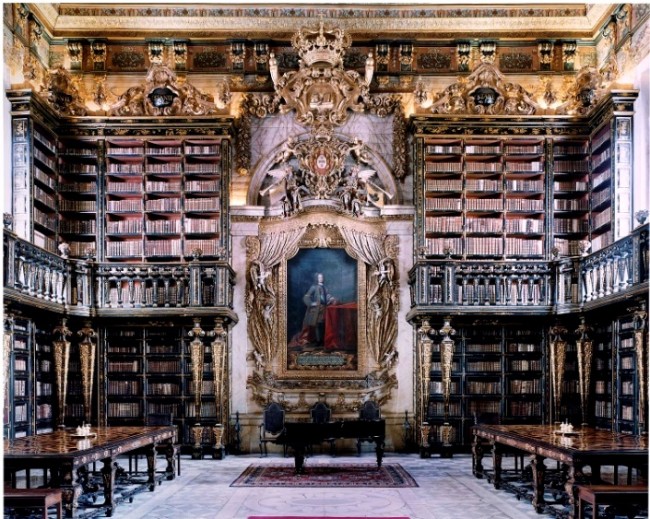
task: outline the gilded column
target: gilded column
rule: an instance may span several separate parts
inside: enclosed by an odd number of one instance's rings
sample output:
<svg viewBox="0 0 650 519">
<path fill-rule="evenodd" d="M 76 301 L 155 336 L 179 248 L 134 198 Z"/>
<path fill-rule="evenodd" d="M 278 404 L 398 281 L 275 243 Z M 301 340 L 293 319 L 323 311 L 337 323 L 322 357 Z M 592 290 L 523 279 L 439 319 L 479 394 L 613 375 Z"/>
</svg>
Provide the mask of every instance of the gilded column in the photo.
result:
<svg viewBox="0 0 650 519">
<path fill-rule="evenodd" d="M 584 316 L 582 316 L 580 324 L 575 333 L 579 335 L 579 339 L 576 341 L 576 345 L 578 365 L 579 385 L 582 419 L 582 424 L 587 425 L 588 411 L 591 383 L 591 371 L 593 355 L 593 341 L 587 336 L 588 332 L 591 328 L 586 325 Z"/>
<path fill-rule="evenodd" d="M 456 333 L 450 323 L 452 317 L 448 316 L 444 319 L 443 327 L 438 331 L 442 338 L 440 345 L 443 396 L 444 408 L 444 422 L 441 428 L 441 438 L 443 447 L 451 447 L 451 438 L 452 428 L 449 423 L 450 409 L 451 381 L 451 377 L 454 347 L 454 341 L 450 337 Z"/>
<path fill-rule="evenodd" d="M 428 452 L 429 443 L 428 438 L 430 430 L 430 426 L 427 421 L 427 412 L 431 364 L 431 358 L 432 340 L 430 336 L 435 334 L 428 321 L 424 320 L 417 332 L 418 336 L 419 366 L 419 389 L 418 393 L 419 400 L 417 409 L 418 409 L 421 433 L 421 453 Z"/>
<path fill-rule="evenodd" d="M 90 322 L 86 322 L 83 328 L 76 333 L 83 338 L 79 345 L 82 390 L 83 394 L 85 423 L 90 423 L 92 415 L 92 398 L 94 375 L 95 360 L 96 354 L 96 345 L 92 342 L 97 333 L 93 329 Z"/>
<path fill-rule="evenodd" d="M 202 436 L 204 427 L 200 425 L 201 417 L 201 399 L 204 363 L 204 347 L 201 338 L 205 336 L 205 332 L 201 327 L 200 322 L 200 318 L 194 318 L 194 326 L 187 334 L 194 339 L 189 343 L 192 375 L 192 379 L 194 390 L 194 402 L 196 423 L 192 427 L 195 441 L 192 456 L 193 459 L 201 459 L 202 455 Z"/>
<path fill-rule="evenodd" d="M 222 318 L 215 318 L 215 328 L 208 334 L 215 339 L 211 343 L 212 347 L 213 379 L 217 423 L 213 429 L 214 442 L 213 451 L 213 458 L 218 459 L 223 459 L 225 451 L 222 441 L 224 430 L 224 419 L 226 422 L 228 417 L 227 408 L 227 400 L 225 392 L 227 350 L 227 331 L 223 325 L 224 323 Z"/>
<path fill-rule="evenodd" d="M 567 329 L 559 324 L 551 327 L 549 331 L 550 341 L 550 363 L 551 375 L 552 397 L 552 404 L 551 408 L 552 414 L 552 421 L 559 421 L 561 408 L 562 388 L 564 375 L 566 352 L 566 341 L 562 340 L 561 335 L 567 333 Z"/>
<path fill-rule="evenodd" d="M 59 337 L 58 340 L 53 341 L 53 354 L 55 378 L 58 406 L 57 410 L 58 414 L 58 427 L 65 428 L 66 404 L 69 365 L 70 349 L 71 343 L 66 339 L 73 334 L 67 326 L 67 319 L 62 317 L 60 326 L 55 327 L 53 331 L 54 335 Z"/>
<path fill-rule="evenodd" d="M 634 312 L 633 320 L 634 326 L 634 340 L 636 356 L 637 373 L 639 388 L 639 413 L 638 417 L 639 423 L 639 432 L 646 435 L 648 431 L 647 424 L 647 383 L 646 379 L 647 347 L 646 333 L 647 319 L 648 315 L 645 302 L 641 302 L 640 309 Z"/>
</svg>

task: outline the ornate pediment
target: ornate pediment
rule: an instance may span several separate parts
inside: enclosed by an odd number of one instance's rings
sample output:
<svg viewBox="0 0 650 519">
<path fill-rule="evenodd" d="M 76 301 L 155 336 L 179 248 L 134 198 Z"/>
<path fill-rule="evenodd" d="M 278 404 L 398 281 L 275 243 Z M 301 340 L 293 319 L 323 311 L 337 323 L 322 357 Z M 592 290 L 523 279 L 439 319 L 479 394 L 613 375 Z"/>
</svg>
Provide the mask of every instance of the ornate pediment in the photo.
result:
<svg viewBox="0 0 650 519">
<path fill-rule="evenodd" d="M 508 81 L 505 75 L 500 72 L 493 63 L 483 62 L 467 78 L 461 78 L 434 97 L 433 102 L 428 108 L 430 112 L 440 114 L 515 115 L 531 115 L 539 112 L 539 106 L 531 99 L 531 95 L 521 85 Z M 425 104 L 427 96 L 420 85 L 416 90 L 415 94 L 421 104 Z"/>
<path fill-rule="evenodd" d="M 579 115 L 584 115 L 591 111 L 601 98 L 604 90 L 604 79 L 600 72 L 592 67 L 583 67 L 578 73 L 574 82 L 568 90 L 568 98 L 566 102 L 561 105 L 556 109 L 556 113 L 560 114 Z"/>
<path fill-rule="evenodd" d="M 195 116 L 215 114 L 219 109 L 212 96 L 201 92 L 190 84 L 179 80 L 174 72 L 166 66 L 161 64 L 153 64 L 149 70 L 144 84 L 130 88 L 119 97 L 116 103 L 109 108 L 109 115 L 128 116 L 150 115 L 155 116 L 174 116 L 178 115 Z M 227 104 L 230 99 L 230 94 L 226 90 L 221 97 L 222 103 Z"/>
</svg>

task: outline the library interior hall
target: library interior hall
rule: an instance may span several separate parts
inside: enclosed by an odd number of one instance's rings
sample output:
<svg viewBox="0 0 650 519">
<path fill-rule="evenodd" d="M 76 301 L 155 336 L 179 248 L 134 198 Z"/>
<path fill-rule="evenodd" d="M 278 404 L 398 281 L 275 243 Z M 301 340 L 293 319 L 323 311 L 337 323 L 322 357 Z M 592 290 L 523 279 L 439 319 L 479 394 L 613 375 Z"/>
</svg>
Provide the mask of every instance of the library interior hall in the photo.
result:
<svg viewBox="0 0 650 519">
<path fill-rule="evenodd" d="M 648 519 L 648 315 L 650 175 L 650 4 L 644 3 L 278 3 L 3 3 L 2 188 L 2 347 L 3 519 L 324 519 Z"/>
</svg>

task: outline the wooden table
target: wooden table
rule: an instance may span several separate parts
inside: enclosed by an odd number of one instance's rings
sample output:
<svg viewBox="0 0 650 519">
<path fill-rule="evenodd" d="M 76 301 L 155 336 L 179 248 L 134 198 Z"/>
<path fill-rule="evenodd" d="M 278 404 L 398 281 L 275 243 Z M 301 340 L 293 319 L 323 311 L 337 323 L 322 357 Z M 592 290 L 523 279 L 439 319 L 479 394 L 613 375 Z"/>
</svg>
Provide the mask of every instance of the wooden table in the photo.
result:
<svg viewBox="0 0 650 519">
<path fill-rule="evenodd" d="M 4 468 L 5 482 L 14 481 L 16 471 L 36 468 L 49 469 L 50 473 L 49 486 L 62 489 L 64 510 L 67 517 L 73 517 L 77 506 L 77 500 L 82 491 L 82 486 L 87 478 L 87 464 L 99 461 L 103 463 L 101 471 L 104 485 L 104 502 L 102 506 L 106 507 L 107 516 L 111 516 L 115 507 L 113 492 L 116 466 L 116 457 L 134 450 L 145 448 L 148 464 L 148 482 L 150 491 L 155 488 L 155 467 L 156 445 L 164 443 L 170 446 L 165 452 L 168 465 L 166 470 L 168 479 L 173 479 L 175 472 L 175 450 L 174 443 L 177 432 L 176 426 L 154 426 L 150 427 L 100 427 L 91 429 L 97 435 L 89 438 L 78 438 L 74 436 L 74 430 L 58 430 L 53 433 L 24 437 L 8 441 L 4 448 Z"/>
<path fill-rule="evenodd" d="M 480 478 L 483 472 L 482 461 L 483 451 L 480 447 L 481 438 L 488 440 L 493 445 L 494 483 L 495 488 L 499 488 L 501 480 L 501 461 L 503 446 L 513 447 L 529 454 L 532 468 L 534 490 L 532 503 L 538 513 L 544 510 L 544 481 L 545 469 L 544 460 L 548 458 L 567 465 L 565 488 L 569 498 L 570 508 L 570 517 L 576 517 L 576 501 L 574 487 L 576 476 L 580 476 L 584 467 L 589 466 L 596 482 L 600 481 L 600 467 L 604 465 L 621 465 L 640 469 L 643 478 L 647 480 L 648 470 L 648 438 L 644 437 L 622 434 L 586 427 L 576 429 L 575 435 L 567 436 L 556 433 L 557 426 L 547 425 L 475 425 L 473 429 L 474 437 L 473 464 L 475 475 Z"/>
<path fill-rule="evenodd" d="M 304 462 L 306 446 L 319 443 L 328 438 L 372 438 L 376 445 L 376 452 L 377 466 L 381 467 L 384 452 L 385 430 L 385 420 L 380 419 L 376 420 L 342 420 L 323 423 L 301 422 L 285 422 L 284 430 L 274 442 L 291 446 L 294 452 L 295 468 L 296 474 L 304 473 Z"/>
</svg>

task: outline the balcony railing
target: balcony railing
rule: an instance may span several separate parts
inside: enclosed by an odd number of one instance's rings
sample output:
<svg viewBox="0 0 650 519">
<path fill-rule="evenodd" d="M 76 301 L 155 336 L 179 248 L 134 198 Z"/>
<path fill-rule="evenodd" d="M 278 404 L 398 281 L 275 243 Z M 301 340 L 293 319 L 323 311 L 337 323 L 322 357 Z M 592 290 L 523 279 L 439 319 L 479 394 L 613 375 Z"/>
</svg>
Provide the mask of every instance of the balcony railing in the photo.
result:
<svg viewBox="0 0 650 519">
<path fill-rule="evenodd" d="M 4 232 L 4 287 L 10 291 L 7 295 L 40 299 L 60 305 L 72 312 L 87 313 L 91 310 L 172 308 L 232 308 L 234 277 L 234 272 L 226 262 L 209 263 L 196 260 L 184 263 L 133 264 L 97 263 L 93 261 L 64 259 L 39 248 L 9 232 Z"/>
<path fill-rule="evenodd" d="M 564 313 L 603 304 L 615 298 L 629 295 L 644 290 L 648 283 L 648 225 L 646 224 L 610 246 L 588 256 L 577 258 L 562 258 L 552 261 L 498 261 L 418 260 L 409 273 L 410 278 L 412 314 L 437 308 L 441 311 L 449 311 L 454 307 L 462 312 L 474 308 L 493 309 L 497 312 L 506 310 L 518 313 Z"/>
</svg>

